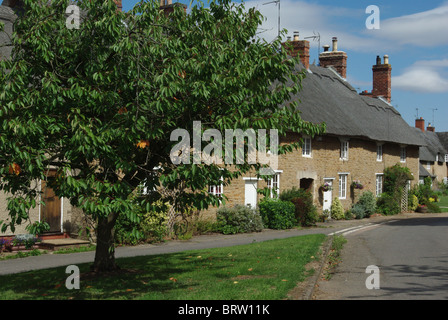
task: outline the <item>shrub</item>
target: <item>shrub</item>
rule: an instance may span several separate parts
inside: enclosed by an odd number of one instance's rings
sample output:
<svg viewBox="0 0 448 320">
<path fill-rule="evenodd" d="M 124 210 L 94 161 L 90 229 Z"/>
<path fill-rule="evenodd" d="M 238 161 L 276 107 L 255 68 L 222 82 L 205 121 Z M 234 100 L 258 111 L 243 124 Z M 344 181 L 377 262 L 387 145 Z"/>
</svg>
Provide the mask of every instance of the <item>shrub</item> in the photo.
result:
<svg viewBox="0 0 448 320">
<path fill-rule="evenodd" d="M 225 234 L 230 234 L 250 232 L 258 232 L 263 229 L 263 225 L 261 217 L 258 211 L 245 206 L 240 205 L 236 205 L 233 208 L 223 207 L 217 210 L 217 230 Z"/>
<path fill-rule="evenodd" d="M 393 215 L 397 214 L 401 212 L 400 204 L 397 202 L 393 196 L 386 193 L 382 193 L 380 197 L 377 200 L 377 211 L 385 215 Z"/>
<path fill-rule="evenodd" d="M 313 202 L 313 198 L 312 194 L 308 191 L 304 189 L 299 189 L 295 187 L 284 191 L 280 195 L 280 200 L 284 201 L 288 201 L 294 204 L 295 208 L 295 218 L 297 222 L 302 226 L 310 226 L 315 224 L 319 219 L 316 206 L 314 206 Z"/>
<path fill-rule="evenodd" d="M 365 191 L 360 197 L 358 201 L 358 204 L 364 208 L 365 213 L 365 217 L 369 217 L 376 212 L 376 206 L 377 206 L 376 202 L 377 202 L 376 198 L 372 192 L 368 191 Z"/>
<path fill-rule="evenodd" d="M 406 184 L 408 180 L 413 180 L 414 178 L 411 173 L 409 167 L 403 167 L 398 164 L 395 165 L 384 170 L 384 177 L 383 190 L 385 191 L 383 192 L 395 197 L 397 200 L 401 198 L 402 189 Z"/>
<path fill-rule="evenodd" d="M 427 212 L 434 213 L 438 213 L 442 212 L 440 207 L 436 204 L 433 202 L 431 202 L 426 205 L 427 207 Z"/>
<path fill-rule="evenodd" d="M 302 226 L 308 226 L 315 225 L 319 218 L 317 211 L 317 209 L 312 203 L 310 204 L 306 199 L 302 198 L 296 198 L 291 200 L 295 207 L 295 220 Z"/>
<path fill-rule="evenodd" d="M 418 203 L 426 205 L 428 202 L 429 204 L 429 199 L 433 194 L 434 193 L 432 189 L 431 190 L 431 185 L 432 181 L 430 177 L 426 177 L 423 184 L 420 184 L 415 187 L 411 192 L 413 194 L 418 197 Z"/>
<path fill-rule="evenodd" d="M 334 219 L 339 220 L 344 219 L 345 215 L 344 214 L 344 210 L 339 198 L 335 197 L 331 206 L 331 218 Z"/>
<path fill-rule="evenodd" d="M 125 215 L 120 215 L 118 218 L 114 228 L 115 232 L 115 243 L 122 245 L 135 245 L 141 242 L 157 242 L 163 240 L 163 239 L 167 233 L 167 219 L 168 205 L 160 200 L 154 203 L 154 209 L 148 212 L 142 208 L 136 206 L 136 211 L 134 219 L 131 219 Z"/>
<path fill-rule="evenodd" d="M 31 249 L 35 244 L 35 243 L 41 241 L 35 235 L 31 234 L 17 234 L 13 239 L 11 243 L 15 246 L 21 246 L 21 245 L 25 246 L 25 249 Z"/>
<path fill-rule="evenodd" d="M 412 211 L 413 211 L 417 210 L 419 202 L 417 196 L 413 194 L 409 194 L 408 199 L 408 209 Z"/>
<path fill-rule="evenodd" d="M 358 219 L 362 219 L 366 217 L 367 215 L 366 211 L 364 206 L 358 203 L 354 204 L 351 210 L 351 212 L 357 220 Z"/>
<path fill-rule="evenodd" d="M 299 189 L 295 187 L 291 188 L 282 192 L 281 193 L 279 197 L 280 200 L 285 201 L 292 201 L 292 199 L 299 198 L 305 198 L 312 197 L 311 193 L 307 191 L 304 189 Z"/>
<path fill-rule="evenodd" d="M 346 210 L 344 214 L 345 221 L 346 220 L 350 220 L 354 218 L 355 217 L 352 211 L 351 212 L 351 208 L 350 210 Z"/>
<path fill-rule="evenodd" d="M 288 229 L 293 227 L 297 222 L 295 218 L 295 207 L 293 203 L 289 201 L 276 200 L 272 199 L 267 199 L 260 202 L 260 213 L 264 224 L 267 228 L 276 229 Z"/>
</svg>

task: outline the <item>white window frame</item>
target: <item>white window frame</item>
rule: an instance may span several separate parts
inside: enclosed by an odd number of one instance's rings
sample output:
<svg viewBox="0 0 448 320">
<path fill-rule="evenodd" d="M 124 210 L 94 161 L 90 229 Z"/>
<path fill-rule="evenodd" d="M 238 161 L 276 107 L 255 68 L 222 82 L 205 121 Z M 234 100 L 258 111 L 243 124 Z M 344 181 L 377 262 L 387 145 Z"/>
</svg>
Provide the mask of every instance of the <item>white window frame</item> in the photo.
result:
<svg viewBox="0 0 448 320">
<path fill-rule="evenodd" d="M 223 187 L 223 183 L 219 184 L 221 185 L 209 185 L 208 189 L 208 193 L 212 194 L 213 195 L 222 197 L 224 193 Z M 221 177 L 220 180 L 223 181 L 223 177 Z"/>
<path fill-rule="evenodd" d="M 376 197 L 379 197 L 383 192 L 384 174 L 382 173 L 376 173 L 375 176 L 375 189 Z M 379 179 L 380 178 L 382 179 Z"/>
<path fill-rule="evenodd" d="M 348 160 L 349 156 L 349 141 L 347 140 L 341 140 L 340 155 L 340 159 L 343 160 Z"/>
<path fill-rule="evenodd" d="M 312 142 L 310 137 L 305 137 L 307 136 L 303 137 L 302 155 L 302 157 L 306 157 L 311 158 L 312 156 Z"/>
<path fill-rule="evenodd" d="M 382 162 L 383 160 L 383 145 L 379 144 L 377 146 L 377 159 L 376 159 L 378 162 Z"/>
<path fill-rule="evenodd" d="M 406 163 L 406 156 L 407 158 L 406 151 L 406 146 L 401 146 L 400 151 L 400 162 L 402 163 Z"/>
<path fill-rule="evenodd" d="M 432 162 L 428 161 L 427 160 L 426 167 L 427 170 L 431 170 L 431 163 Z"/>
<path fill-rule="evenodd" d="M 346 199 L 347 197 L 347 189 L 348 173 L 338 173 L 339 178 L 338 183 L 338 198 L 341 199 Z"/>
<path fill-rule="evenodd" d="M 278 198 L 280 193 L 280 174 L 284 171 L 279 170 L 275 170 L 275 174 L 271 178 L 267 180 L 267 186 L 270 191 L 270 197 L 273 198 L 275 197 Z M 275 189 L 275 193 L 274 191 Z"/>
</svg>

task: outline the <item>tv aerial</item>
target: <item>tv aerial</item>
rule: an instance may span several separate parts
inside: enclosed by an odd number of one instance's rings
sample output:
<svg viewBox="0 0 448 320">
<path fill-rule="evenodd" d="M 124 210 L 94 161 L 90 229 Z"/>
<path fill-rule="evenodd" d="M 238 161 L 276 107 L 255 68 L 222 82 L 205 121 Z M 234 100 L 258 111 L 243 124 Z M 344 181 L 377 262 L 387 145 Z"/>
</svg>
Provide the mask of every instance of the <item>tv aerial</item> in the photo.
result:
<svg viewBox="0 0 448 320">
<path fill-rule="evenodd" d="M 316 33 L 314 30 L 313 33 L 315 35 L 311 36 L 305 37 L 305 39 L 313 39 L 313 41 L 317 41 L 318 43 L 318 55 L 320 55 L 321 42 L 320 41 L 321 37 L 319 32 Z"/>
<path fill-rule="evenodd" d="M 273 0 L 275 1 L 266 2 L 268 3 L 263 3 L 263 5 L 265 5 L 275 3 L 277 6 L 278 4 L 278 38 L 280 38 L 280 24 L 281 26 L 280 19 L 280 0 Z"/>
</svg>

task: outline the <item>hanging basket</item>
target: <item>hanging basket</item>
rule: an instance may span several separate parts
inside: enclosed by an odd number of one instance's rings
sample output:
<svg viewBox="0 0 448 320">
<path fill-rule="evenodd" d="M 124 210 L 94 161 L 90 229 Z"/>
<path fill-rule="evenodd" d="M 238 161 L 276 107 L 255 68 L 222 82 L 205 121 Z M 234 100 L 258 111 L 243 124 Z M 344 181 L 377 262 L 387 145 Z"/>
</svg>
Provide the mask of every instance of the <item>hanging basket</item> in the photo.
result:
<svg viewBox="0 0 448 320">
<path fill-rule="evenodd" d="M 355 189 L 361 190 L 363 189 L 363 185 L 358 181 L 353 181 L 351 185 L 352 188 Z"/>
</svg>

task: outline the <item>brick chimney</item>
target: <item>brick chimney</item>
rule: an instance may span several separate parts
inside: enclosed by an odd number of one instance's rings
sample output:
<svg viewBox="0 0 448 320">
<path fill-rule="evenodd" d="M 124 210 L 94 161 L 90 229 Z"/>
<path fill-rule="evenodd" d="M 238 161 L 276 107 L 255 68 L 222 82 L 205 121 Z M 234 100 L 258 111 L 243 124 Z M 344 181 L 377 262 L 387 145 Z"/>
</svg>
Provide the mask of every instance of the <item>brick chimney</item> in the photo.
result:
<svg viewBox="0 0 448 320">
<path fill-rule="evenodd" d="M 186 12 L 187 6 L 187 5 L 179 3 L 172 3 L 172 0 L 160 0 L 160 10 L 161 8 L 164 12 L 166 16 L 167 16 L 173 12 L 174 12 L 174 8 L 177 6 L 183 7 L 184 8 L 184 12 Z"/>
<path fill-rule="evenodd" d="M 381 96 L 385 99 L 390 103 L 391 101 L 391 72 L 392 68 L 389 63 L 389 59 L 388 55 L 384 55 L 384 63 L 381 63 L 381 59 L 378 55 L 376 63 L 372 68 L 373 74 L 373 87 L 372 96 L 377 97 Z"/>
<path fill-rule="evenodd" d="M 420 118 L 415 120 L 415 127 L 419 129 L 423 132 L 425 131 L 425 121 L 421 116 Z"/>
<path fill-rule="evenodd" d="M 292 42 L 289 37 L 287 42 L 282 43 L 282 47 L 287 50 L 288 50 L 288 54 L 293 57 L 295 57 L 299 56 L 301 62 L 307 70 L 308 68 L 309 70 L 309 59 L 310 55 L 309 51 L 310 49 L 310 45 L 309 41 L 305 40 L 299 40 L 299 32 L 295 30 Z"/>
<path fill-rule="evenodd" d="M 426 129 L 428 131 L 435 132 L 435 127 L 431 126 L 431 123 L 428 123 L 428 125 Z"/>
<path fill-rule="evenodd" d="M 331 66 L 344 78 L 346 78 L 347 64 L 347 54 L 342 51 L 338 51 L 338 41 L 337 37 L 332 37 L 333 47 L 331 52 L 328 45 L 324 46 L 324 51 L 319 56 L 319 62 L 322 67 L 327 67 Z"/>
<path fill-rule="evenodd" d="M 114 0 L 115 4 L 116 3 L 118 11 L 122 11 L 122 0 Z"/>
</svg>

